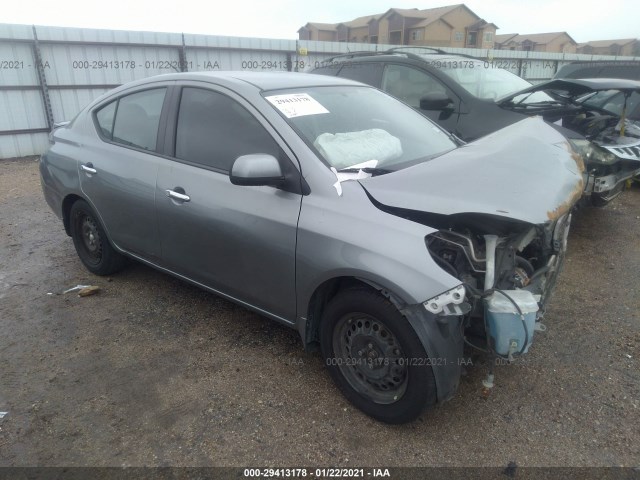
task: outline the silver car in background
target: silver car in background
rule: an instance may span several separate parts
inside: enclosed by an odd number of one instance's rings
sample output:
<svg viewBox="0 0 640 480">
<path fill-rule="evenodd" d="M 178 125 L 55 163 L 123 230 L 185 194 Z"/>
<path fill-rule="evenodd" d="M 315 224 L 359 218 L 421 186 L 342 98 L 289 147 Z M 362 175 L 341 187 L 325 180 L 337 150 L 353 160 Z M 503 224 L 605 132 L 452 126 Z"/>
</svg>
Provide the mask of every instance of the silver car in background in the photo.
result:
<svg viewBox="0 0 640 480">
<path fill-rule="evenodd" d="M 135 259 L 220 295 L 298 330 L 306 349 L 319 345 L 331 376 L 345 396 L 360 409 L 383 422 L 400 423 L 415 419 L 425 407 L 451 397 L 458 386 L 465 342 L 507 360 L 528 351 L 564 257 L 571 209 L 582 193 L 582 165 L 565 138 L 538 118 L 527 119 L 465 146 L 416 111 L 374 88 L 340 78 L 292 73 L 219 72 L 162 75 L 127 84 L 100 97 L 50 136 L 51 146 L 39 163 L 45 199 L 62 221 L 85 268 L 98 275 L 109 275 L 123 268 L 126 258 Z"/>
</svg>

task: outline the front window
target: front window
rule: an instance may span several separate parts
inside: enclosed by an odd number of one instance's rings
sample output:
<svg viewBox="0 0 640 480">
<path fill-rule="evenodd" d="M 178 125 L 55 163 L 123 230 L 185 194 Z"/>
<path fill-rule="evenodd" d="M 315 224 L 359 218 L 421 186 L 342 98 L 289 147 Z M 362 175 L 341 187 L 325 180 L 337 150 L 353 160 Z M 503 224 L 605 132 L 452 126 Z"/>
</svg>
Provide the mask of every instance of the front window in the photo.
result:
<svg viewBox="0 0 640 480">
<path fill-rule="evenodd" d="M 267 92 L 263 95 L 326 164 L 339 170 L 368 162 L 367 166 L 387 170 L 397 170 L 431 159 L 457 147 L 449 135 L 418 112 L 374 88 L 363 87 L 333 86 L 329 87 L 314 87 L 292 90 Z"/>
<path fill-rule="evenodd" d="M 402 32 L 400 31 L 391 31 L 389 35 L 389 43 L 397 45 L 402 44 Z"/>
<path fill-rule="evenodd" d="M 430 75 L 420 70 L 402 65 L 391 64 L 386 66 L 382 84 L 382 89 L 388 93 L 401 100 L 414 108 L 419 108 L 421 99 L 428 94 L 436 92 L 447 93 L 442 84 Z"/>
<path fill-rule="evenodd" d="M 254 116 L 235 100 L 219 92 L 193 87 L 186 87 L 182 90 L 176 132 L 175 157 L 184 161 L 224 172 L 230 171 L 234 161 L 239 156 L 258 153 L 266 153 L 279 157 L 280 149 L 274 140 Z"/>
<path fill-rule="evenodd" d="M 473 31 L 475 32 L 469 32 L 468 35 L 468 40 L 467 45 L 470 46 L 475 46 L 477 42 L 477 32 Z"/>
<path fill-rule="evenodd" d="M 493 39 L 493 33 L 491 32 L 485 32 L 484 35 L 484 41 L 487 42 L 491 42 Z"/>
</svg>

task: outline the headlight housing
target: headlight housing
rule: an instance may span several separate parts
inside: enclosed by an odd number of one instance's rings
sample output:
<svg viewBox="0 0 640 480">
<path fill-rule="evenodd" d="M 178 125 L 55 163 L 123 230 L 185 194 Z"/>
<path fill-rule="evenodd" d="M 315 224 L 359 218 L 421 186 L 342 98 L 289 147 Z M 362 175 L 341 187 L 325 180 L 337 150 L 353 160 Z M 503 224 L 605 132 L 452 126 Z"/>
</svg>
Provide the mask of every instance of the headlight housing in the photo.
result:
<svg viewBox="0 0 640 480">
<path fill-rule="evenodd" d="M 583 157 L 585 164 L 592 164 L 594 163 L 606 165 L 610 165 L 614 163 L 618 160 L 616 156 L 588 140 L 584 139 L 571 139 L 570 141 L 574 149 Z"/>
</svg>

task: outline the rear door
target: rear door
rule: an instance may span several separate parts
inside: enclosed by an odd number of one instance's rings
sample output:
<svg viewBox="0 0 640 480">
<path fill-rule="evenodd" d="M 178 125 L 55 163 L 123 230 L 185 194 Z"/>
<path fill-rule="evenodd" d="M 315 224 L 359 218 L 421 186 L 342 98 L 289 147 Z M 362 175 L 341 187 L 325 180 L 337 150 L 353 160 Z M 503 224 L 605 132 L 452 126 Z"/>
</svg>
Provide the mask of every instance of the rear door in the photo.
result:
<svg viewBox="0 0 640 480">
<path fill-rule="evenodd" d="M 188 278 L 285 320 L 293 320 L 295 316 L 295 266 L 296 232 L 301 203 L 301 195 L 263 186 L 238 186 L 231 184 L 228 174 L 234 160 L 241 155 L 260 153 L 272 154 L 282 162 L 292 162 L 291 153 L 269 124 L 243 99 L 228 90 L 194 82 L 183 85 L 174 105 L 176 114 L 166 130 L 169 134 L 167 152 L 171 158 L 159 166 L 157 181 L 157 213 L 162 252 L 162 264 L 167 268 Z"/>
<path fill-rule="evenodd" d="M 168 85 L 149 86 L 127 93 L 108 103 L 97 108 L 92 113 L 97 134 L 94 141 L 88 142 L 78 165 L 81 189 L 86 199 L 93 205 L 108 233 L 110 239 L 120 248 L 152 261 L 159 258 L 160 248 L 155 217 L 156 174 L 158 162 L 163 160 L 158 156 L 158 133 L 164 102 L 167 95 Z"/>
</svg>

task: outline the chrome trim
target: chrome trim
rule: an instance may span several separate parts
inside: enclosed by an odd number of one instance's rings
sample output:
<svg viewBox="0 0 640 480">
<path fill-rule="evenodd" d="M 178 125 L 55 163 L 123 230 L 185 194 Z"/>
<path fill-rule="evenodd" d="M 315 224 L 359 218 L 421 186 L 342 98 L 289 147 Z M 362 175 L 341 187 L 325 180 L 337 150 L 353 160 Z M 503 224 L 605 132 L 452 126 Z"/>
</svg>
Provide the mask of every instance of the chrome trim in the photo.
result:
<svg viewBox="0 0 640 480">
<path fill-rule="evenodd" d="M 88 173 L 92 174 L 96 174 L 97 172 L 97 170 L 96 169 L 83 164 L 81 164 L 80 167 L 82 170 Z"/>
<path fill-rule="evenodd" d="M 179 193 L 172 190 L 166 190 L 167 197 L 178 200 L 184 202 L 188 202 L 190 201 L 190 197 L 188 195 Z"/>
</svg>

